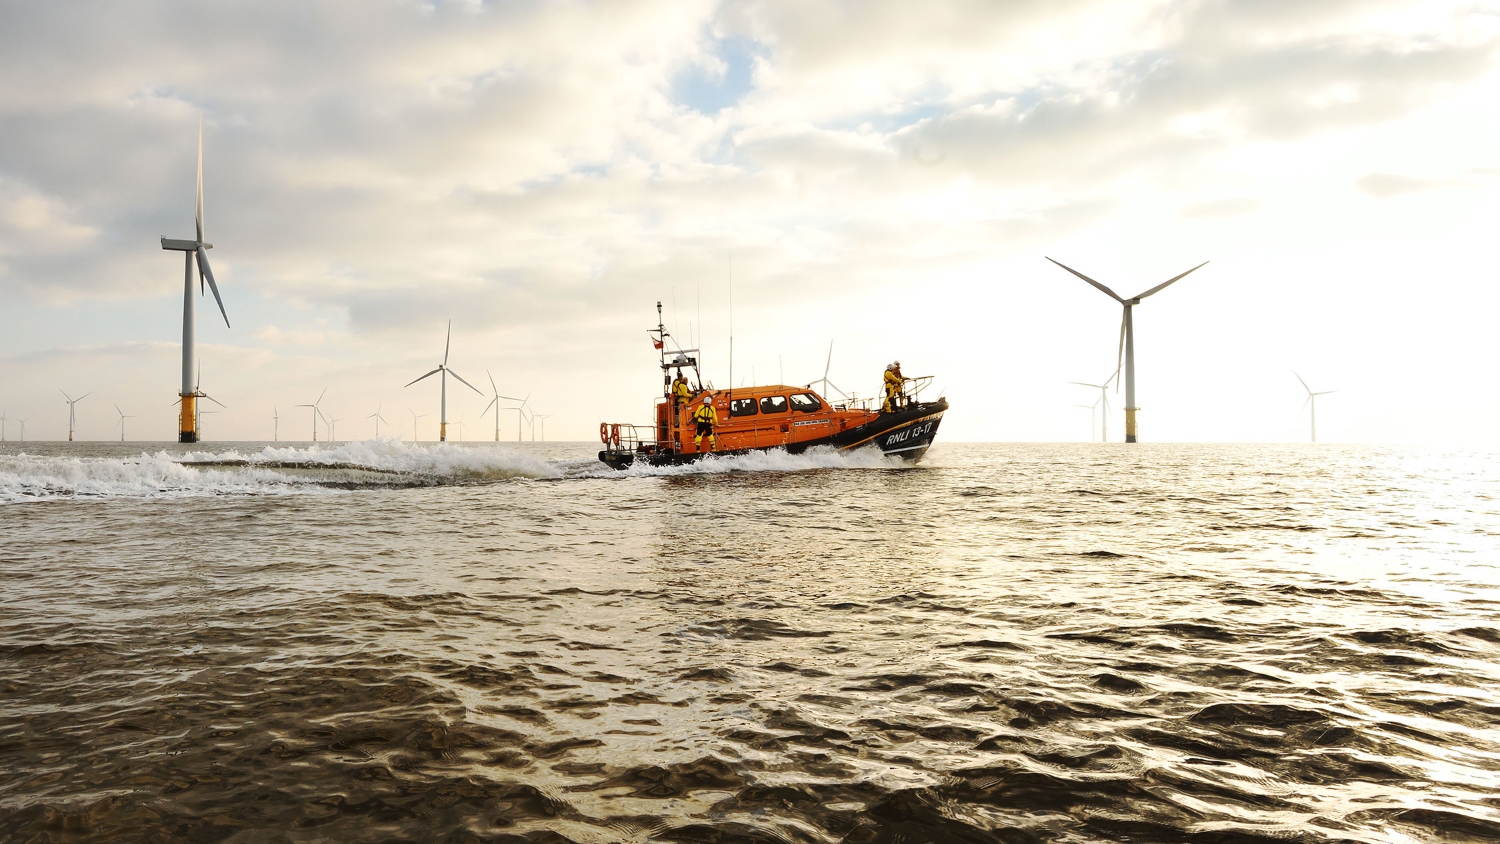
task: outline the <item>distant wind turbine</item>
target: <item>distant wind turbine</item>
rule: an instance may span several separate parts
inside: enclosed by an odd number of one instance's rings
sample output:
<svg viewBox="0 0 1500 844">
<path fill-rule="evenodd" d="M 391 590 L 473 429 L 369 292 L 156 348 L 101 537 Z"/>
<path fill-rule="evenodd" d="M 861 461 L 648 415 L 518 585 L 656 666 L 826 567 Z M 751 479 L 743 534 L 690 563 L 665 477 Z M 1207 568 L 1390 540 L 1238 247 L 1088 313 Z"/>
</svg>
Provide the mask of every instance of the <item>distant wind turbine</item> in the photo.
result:
<svg viewBox="0 0 1500 844">
<path fill-rule="evenodd" d="M 417 442 L 419 438 L 418 437 L 417 420 L 431 414 L 417 414 L 409 408 L 408 409 L 413 418 L 413 443 Z"/>
<path fill-rule="evenodd" d="M 498 389 L 492 376 L 488 370 L 485 371 L 492 385 L 493 397 L 491 400 L 480 413 L 481 417 L 493 405 L 495 409 L 495 441 L 499 443 L 500 433 L 500 413 L 502 409 L 498 403 L 501 400 L 516 401 L 522 401 L 509 397 L 503 396 L 498 393 Z"/>
<path fill-rule="evenodd" d="M 119 404 L 114 404 L 115 407 L 119 416 L 119 420 L 117 424 L 121 432 L 121 441 L 125 442 L 125 420 L 129 418 L 136 418 L 136 415 L 125 415 L 118 405 Z"/>
<path fill-rule="evenodd" d="M 310 408 L 312 412 L 312 441 L 317 442 L 317 427 L 318 417 L 324 416 L 318 406 L 326 393 L 326 386 L 316 401 L 309 404 L 299 404 L 293 406 Z"/>
<path fill-rule="evenodd" d="M 8 413 L 8 409 L 0 412 L 0 442 L 6 442 L 7 430 L 6 426 L 9 420 L 7 415 Z"/>
<path fill-rule="evenodd" d="M 77 399 L 73 399 L 64 391 L 60 390 L 64 395 L 69 408 L 69 426 L 68 441 L 74 441 L 75 419 L 75 407 L 77 403 L 88 397 L 92 393 L 87 393 L 81 396 Z"/>
<path fill-rule="evenodd" d="M 541 430 L 541 441 L 545 443 L 545 419 L 554 414 L 535 414 L 533 419 L 538 419 L 542 421 Z"/>
<path fill-rule="evenodd" d="M 1108 287 L 1049 257 L 1048 260 L 1103 292 L 1120 303 L 1123 307 L 1120 341 L 1120 351 L 1117 357 L 1117 374 L 1123 360 L 1125 375 L 1126 403 L 1126 443 L 1137 443 L 1135 382 L 1134 365 L 1134 344 L 1132 310 L 1143 299 L 1159 292 L 1207 263 L 1203 263 L 1129 299 L 1122 298 Z"/>
<path fill-rule="evenodd" d="M 279 408 L 273 405 L 273 441 L 279 441 Z"/>
<path fill-rule="evenodd" d="M 195 260 L 198 268 L 200 284 L 200 295 L 203 295 L 203 282 L 212 291 L 228 328 L 229 321 L 205 251 L 214 247 L 204 240 L 203 165 L 202 122 L 200 117 L 195 221 L 196 235 L 194 240 L 169 239 L 162 235 L 160 239 L 162 250 L 185 252 L 185 286 L 183 316 L 183 332 L 179 432 L 179 442 L 190 443 L 199 441 L 197 426 L 196 399 L 200 397 L 193 382 L 195 371 L 195 301 L 192 296 L 191 285 Z"/>
<path fill-rule="evenodd" d="M 822 384 L 824 388 L 820 391 L 825 399 L 830 399 L 829 390 L 836 392 L 847 401 L 851 398 L 834 384 L 828 380 L 828 376 L 831 369 L 831 359 L 833 348 L 833 342 L 831 339 L 828 354 L 825 366 L 825 373 L 823 378 L 813 381 L 804 386 L 808 389 L 812 389 L 814 384 Z"/>
<path fill-rule="evenodd" d="M 522 442 L 523 438 L 523 416 L 529 416 L 530 412 L 527 408 L 530 392 L 526 397 L 520 401 L 520 404 L 514 408 L 518 414 L 518 443 Z"/>
<path fill-rule="evenodd" d="M 201 422 L 202 405 L 191 399 L 204 398 L 226 409 L 227 407 L 201 390 L 201 362 L 197 369 L 197 380 L 193 387 L 191 398 L 180 398 L 173 404 L 186 402 L 193 405 L 194 410 L 193 421 L 194 439 L 190 442 L 197 442 L 201 440 L 201 432 L 198 427 Z M 180 439 L 181 443 L 190 441 Z"/>
<path fill-rule="evenodd" d="M 20 441 L 25 442 L 25 424 L 29 419 L 29 417 L 26 418 L 20 418 L 13 421 L 17 421 L 20 426 Z"/>
<path fill-rule="evenodd" d="M 439 441 L 446 441 L 447 426 L 446 405 L 446 377 L 450 374 L 463 384 L 482 396 L 480 391 L 447 366 L 451 344 L 451 320 L 449 320 L 443 363 L 437 368 L 410 382 L 404 386 L 408 387 L 432 375 L 441 373 L 440 430 Z"/>
<path fill-rule="evenodd" d="M 1099 404 L 1097 401 L 1094 405 L 1075 404 L 1075 407 L 1091 410 L 1091 418 L 1090 442 L 1094 442 L 1097 412 Z"/>
<path fill-rule="evenodd" d="M 337 440 L 336 437 L 336 422 L 342 420 L 342 418 L 327 418 L 326 421 L 328 422 L 330 429 L 330 438 L 329 440 L 331 444 L 336 444 Z"/>
<path fill-rule="evenodd" d="M 1118 377 L 1119 373 L 1118 369 L 1101 384 L 1093 384 L 1082 382 L 1068 382 L 1072 384 L 1094 388 L 1101 390 L 1099 402 L 1102 402 L 1101 442 L 1108 442 L 1107 429 L 1107 420 L 1109 409 L 1109 404 L 1107 398 L 1107 386 Z"/>
<path fill-rule="evenodd" d="M 375 438 L 379 440 L 380 432 L 380 423 L 383 422 L 389 423 L 384 420 L 381 411 L 383 407 L 383 401 L 378 404 L 376 413 L 370 415 L 365 418 L 375 420 Z"/>
<path fill-rule="evenodd" d="M 1310 408 L 1311 412 L 1310 416 L 1311 428 L 1311 442 L 1316 443 L 1316 404 L 1315 400 L 1317 396 L 1338 392 L 1333 390 L 1314 392 L 1298 374 L 1294 372 L 1294 374 L 1307 392 L 1307 399 L 1304 403 L 1303 408 Z"/>
</svg>

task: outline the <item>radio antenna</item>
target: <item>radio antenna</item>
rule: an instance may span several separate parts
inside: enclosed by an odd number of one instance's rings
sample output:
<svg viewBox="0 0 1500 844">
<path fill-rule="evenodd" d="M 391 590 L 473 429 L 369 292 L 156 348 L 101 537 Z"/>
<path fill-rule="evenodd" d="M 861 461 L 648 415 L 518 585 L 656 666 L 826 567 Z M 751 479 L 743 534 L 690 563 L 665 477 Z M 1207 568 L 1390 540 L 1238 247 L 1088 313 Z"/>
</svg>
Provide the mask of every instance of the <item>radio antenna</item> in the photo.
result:
<svg viewBox="0 0 1500 844">
<path fill-rule="evenodd" d="M 730 254 L 728 260 L 729 315 L 729 395 L 731 399 L 734 384 L 732 376 L 733 372 L 733 295 L 732 272 L 732 254 Z"/>
</svg>

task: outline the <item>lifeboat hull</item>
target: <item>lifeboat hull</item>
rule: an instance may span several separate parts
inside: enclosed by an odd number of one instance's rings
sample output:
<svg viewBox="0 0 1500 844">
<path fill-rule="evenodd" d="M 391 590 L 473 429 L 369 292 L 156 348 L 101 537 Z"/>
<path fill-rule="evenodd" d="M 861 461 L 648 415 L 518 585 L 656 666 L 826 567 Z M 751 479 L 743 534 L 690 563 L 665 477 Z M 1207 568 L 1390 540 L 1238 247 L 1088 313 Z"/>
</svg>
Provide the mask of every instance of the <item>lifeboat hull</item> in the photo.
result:
<svg viewBox="0 0 1500 844">
<path fill-rule="evenodd" d="M 598 452 L 600 461 L 616 469 L 627 469 L 638 461 L 654 466 L 667 466 L 688 464 L 712 456 L 737 456 L 759 451 L 783 450 L 795 455 L 815 447 L 830 447 L 843 451 L 872 448 L 908 463 L 919 462 L 934 441 L 941 420 L 949 405 L 944 399 L 930 402 L 915 403 L 898 411 L 881 414 L 870 422 L 824 437 L 766 447 L 703 453 L 679 453 L 669 450 L 645 450 L 635 451 L 608 449 Z"/>
</svg>

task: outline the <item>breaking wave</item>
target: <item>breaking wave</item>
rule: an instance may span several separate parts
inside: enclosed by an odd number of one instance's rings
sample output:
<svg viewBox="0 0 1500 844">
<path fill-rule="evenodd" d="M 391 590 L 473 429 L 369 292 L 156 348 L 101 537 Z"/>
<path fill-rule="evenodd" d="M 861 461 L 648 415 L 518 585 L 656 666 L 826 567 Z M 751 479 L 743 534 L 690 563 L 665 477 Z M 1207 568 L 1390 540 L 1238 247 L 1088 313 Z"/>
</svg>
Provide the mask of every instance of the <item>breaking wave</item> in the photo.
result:
<svg viewBox="0 0 1500 844">
<path fill-rule="evenodd" d="M 408 444 L 391 438 L 330 445 L 267 446 L 255 452 L 239 450 L 141 453 L 134 456 L 99 457 L 31 454 L 0 455 L 0 503 L 126 498 L 148 499 L 230 495 L 275 495 L 321 493 L 342 490 L 465 485 L 521 480 L 618 479 L 753 472 L 796 472 L 821 469 L 882 469 L 900 465 L 872 449 L 849 453 L 817 448 L 795 456 L 780 450 L 705 459 L 696 463 L 671 467 L 636 466 L 617 472 L 593 459 L 551 460 L 519 450 L 478 448 L 449 443 Z"/>
</svg>

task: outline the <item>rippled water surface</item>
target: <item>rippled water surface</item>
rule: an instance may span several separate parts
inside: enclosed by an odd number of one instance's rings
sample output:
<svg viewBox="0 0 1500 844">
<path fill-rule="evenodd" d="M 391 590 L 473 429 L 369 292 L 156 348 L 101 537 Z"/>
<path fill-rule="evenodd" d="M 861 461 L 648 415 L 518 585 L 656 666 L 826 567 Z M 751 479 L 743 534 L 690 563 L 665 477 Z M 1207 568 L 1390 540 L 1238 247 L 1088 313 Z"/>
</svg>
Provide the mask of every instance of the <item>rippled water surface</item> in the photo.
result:
<svg viewBox="0 0 1500 844">
<path fill-rule="evenodd" d="M 407 445 L 385 442 L 326 447 L 7 444 L 0 452 L 0 841 L 298 841 L 472 840 L 532 842 L 1313 841 L 1387 842 L 1500 840 L 1500 455 L 1493 451 L 1321 446 L 938 445 L 918 468 L 894 468 L 873 457 L 763 455 L 670 471 L 613 473 L 593 462 L 591 445 Z"/>
</svg>

